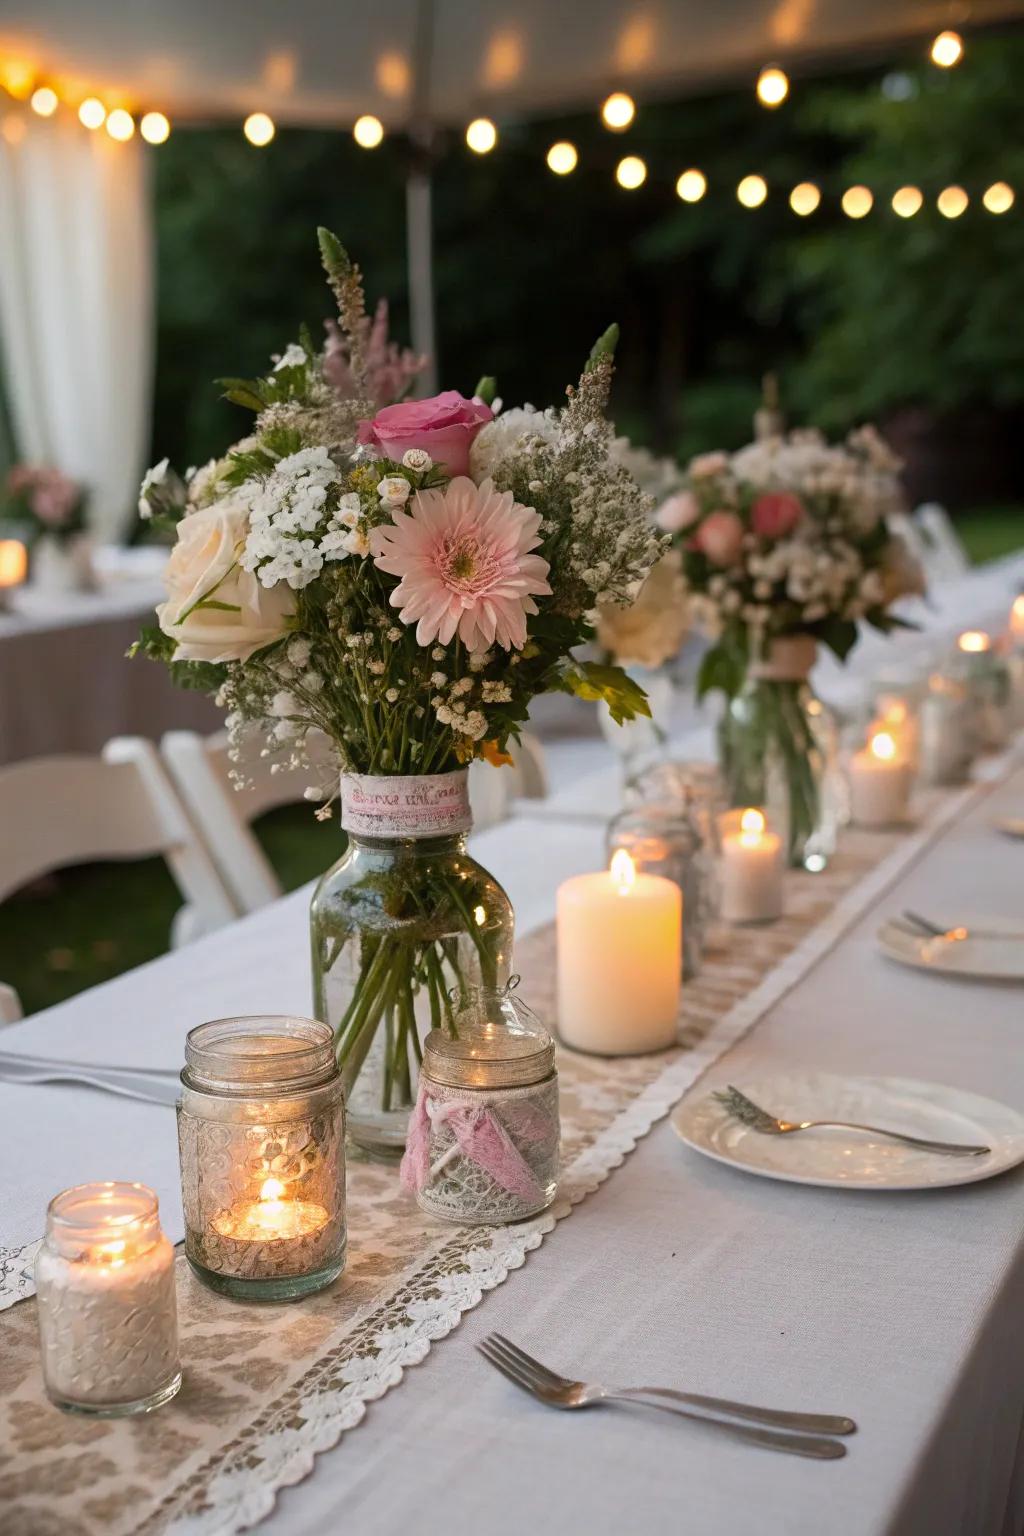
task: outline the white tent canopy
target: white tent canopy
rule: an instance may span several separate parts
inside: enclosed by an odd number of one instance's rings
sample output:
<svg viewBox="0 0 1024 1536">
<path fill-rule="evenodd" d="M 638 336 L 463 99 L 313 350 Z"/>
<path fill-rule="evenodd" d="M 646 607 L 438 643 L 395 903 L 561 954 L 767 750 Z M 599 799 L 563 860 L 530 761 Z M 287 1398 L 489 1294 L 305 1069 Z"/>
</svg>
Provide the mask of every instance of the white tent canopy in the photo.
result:
<svg viewBox="0 0 1024 1536">
<path fill-rule="evenodd" d="M 301 0 L 6 0 L 0 10 L 0 56 L 21 57 L 55 78 L 136 107 L 158 108 L 175 120 L 221 118 L 264 109 L 282 123 L 348 124 L 362 112 L 374 112 L 391 128 L 408 121 L 419 82 L 420 101 L 435 122 L 458 125 L 482 110 L 495 115 L 551 112 L 594 105 L 609 88 L 624 85 L 642 97 L 752 76 L 766 62 L 818 61 L 853 52 L 885 54 L 906 41 L 923 39 L 950 25 L 949 0 L 635 0 Z M 973 0 L 971 26 L 991 24 L 1022 13 L 1013 0 Z"/>
</svg>

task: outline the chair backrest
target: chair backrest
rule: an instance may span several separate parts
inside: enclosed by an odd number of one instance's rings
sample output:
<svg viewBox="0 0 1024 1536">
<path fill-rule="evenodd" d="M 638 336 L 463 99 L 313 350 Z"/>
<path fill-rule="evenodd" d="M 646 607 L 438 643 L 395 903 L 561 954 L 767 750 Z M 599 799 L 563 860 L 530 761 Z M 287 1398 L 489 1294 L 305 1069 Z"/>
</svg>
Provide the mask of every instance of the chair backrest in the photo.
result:
<svg viewBox="0 0 1024 1536">
<path fill-rule="evenodd" d="M 39 876 L 79 863 L 106 860 L 124 860 L 163 855 L 185 899 L 196 912 L 200 931 L 208 931 L 236 916 L 227 893 L 162 768 L 155 747 L 144 739 L 123 737 L 109 742 L 101 757 L 68 755 L 31 759 L 0 767 L 0 901 Z"/>
<path fill-rule="evenodd" d="M 915 519 L 922 532 L 927 551 L 925 558 L 927 573 L 931 581 L 955 580 L 965 574 L 971 565 L 963 544 L 946 510 L 938 502 L 924 503 L 916 510 Z"/>
</svg>

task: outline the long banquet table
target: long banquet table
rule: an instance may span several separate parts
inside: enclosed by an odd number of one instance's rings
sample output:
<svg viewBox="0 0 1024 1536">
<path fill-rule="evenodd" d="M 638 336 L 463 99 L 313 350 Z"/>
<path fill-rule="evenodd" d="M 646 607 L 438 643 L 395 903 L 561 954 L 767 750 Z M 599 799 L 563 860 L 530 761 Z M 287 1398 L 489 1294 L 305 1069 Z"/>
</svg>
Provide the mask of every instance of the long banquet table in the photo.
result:
<svg viewBox="0 0 1024 1536">
<path fill-rule="evenodd" d="M 1024 1172 L 956 1190 L 896 1195 L 808 1188 L 755 1179 L 699 1158 L 660 1120 L 625 1159 L 447 1338 L 440 1337 L 414 1370 L 393 1370 L 387 1394 L 353 1419 L 340 1442 L 307 1426 L 309 1459 L 276 1480 L 304 1479 L 278 1491 L 250 1490 L 230 1517 L 186 1520 L 175 1530 L 229 1532 L 262 1515 L 266 1532 L 302 1536 L 343 1528 L 374 1536 L 409 1529 L 460 1535 L 620 1531 L 853 1536 L 1013 1536 L 1024 1528 Z M 700 1090 L 796 1067 L 930 1078 L 988 1094 L 1024 1111 L 1021 990 L 905 971 L 882 958 L 873 940 L 881 916 L 910 905 L 952 921 L 965 911 L 992 911 L 1024 922 L 1024 848 L 995 834 L 991 821 L 1024 807 L 1024 764 L 986 764 L 987 783 L 941 796 L 922 824 L 852 890 L 822 940 L 772 988 L 743 1031 L 710 1033 L 702 1046 Z M 173 1068 L 181 1063 L 184 1031 L 202 1019 L 239 1011 L 307 1011 L 310 1005 L 303 891 L 219 933 L 4 1031 L 3 1047 L 38 1054 Z M 5 1166 L 0 1242 L 15 1251 L 39 1235 L 46 1198 L 64 1185 L 102 1176 L 140 1178 L 157 1188 L 169 1232 L 182 1235 L 172 1112 L 72 1088 L 0 1088 L 0 1140 Z M 615 1410 L 562 1416 L 526 1400 L 482 1362 L 472 1343 L 497 1328 L 557 1366 L 598 1379 L 673 1384 L 750 1400 L 851 1414 L 861 1425 L 844 1462 L 820 1465 L 736 1446 L 667 1417 Z M 550 922 L 558 882 L 604 862 L 600 820 L 525 816 L 474 837 L 473 853 L 507 885 L 522 937 Z M 189 1413 L 188 1396 L 156 1417 L 173 1434 Z M 360 1231 L 352 1229 L 350 1271 L 358 1271 Z"/>
</svg>

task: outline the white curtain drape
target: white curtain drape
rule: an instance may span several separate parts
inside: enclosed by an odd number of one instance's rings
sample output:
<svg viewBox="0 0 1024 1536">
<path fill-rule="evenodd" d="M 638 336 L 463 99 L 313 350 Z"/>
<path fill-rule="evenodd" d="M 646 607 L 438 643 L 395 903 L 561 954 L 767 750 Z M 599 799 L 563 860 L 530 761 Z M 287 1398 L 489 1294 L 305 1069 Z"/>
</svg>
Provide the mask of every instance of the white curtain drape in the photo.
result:
<svg viewBox="0 0 1024 1536">
<path fill-rule="evenodd" d="M 56 466 L 90 488 L 90 525 L 101 540 L 114 541 L 124 534 L 133 517 L 149 432 L 153 351 L 153 246 L 145 148 L 136 141 L 118 144 L 103 131 L 88 132 L 64 109 L 53 121 L 26 116 L 22 135 L 0 136 L 0 337 L 7 394 L 18 453 L 23 460 Z"/>
</svg>

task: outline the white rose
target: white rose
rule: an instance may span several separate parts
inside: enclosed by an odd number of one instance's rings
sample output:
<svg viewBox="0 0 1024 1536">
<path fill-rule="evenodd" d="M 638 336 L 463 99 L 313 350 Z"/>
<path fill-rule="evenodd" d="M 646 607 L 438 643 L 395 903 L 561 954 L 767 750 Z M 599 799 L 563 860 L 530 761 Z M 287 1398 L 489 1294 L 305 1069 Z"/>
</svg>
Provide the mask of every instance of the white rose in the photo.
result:
<svg viewBox="0 0 1024 1536">
<path fill-rule="evenodd" d="M 294 610 L 294 595 L 284 582 L 266 590 L 252 572 L 244 571 L 238 563 L 248 529 L 248 507 L 229 498 L 192 514 L 177 525 L 177 541 L 171 553 L 165 575 L 168 600 L 156 608 L 157 620 L 162 631 L 178 642 L 174 660 L 217 662 L 242 661 L 281 637 Z M 214 607 L 197 606 L 205 599 L 224 606 Z"/>
<path fill-rule="evenodd" d="M 403 477 L 397 476 L 386 476 L 379 481 L 378 492 L 381 502 L 389 508 L 395 508 L 403 506 L 412 491 L 409 481 Z"/>
<path fill-rule="evenodd" d="M 403 454 L 401 462 L 404 467 L 418 474 L 424 473 L 432 467 L 433 463 L 432 457 L 426 450 L 419 448 L 410 448 Z"/>
</svg>

